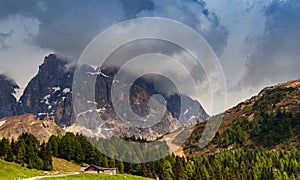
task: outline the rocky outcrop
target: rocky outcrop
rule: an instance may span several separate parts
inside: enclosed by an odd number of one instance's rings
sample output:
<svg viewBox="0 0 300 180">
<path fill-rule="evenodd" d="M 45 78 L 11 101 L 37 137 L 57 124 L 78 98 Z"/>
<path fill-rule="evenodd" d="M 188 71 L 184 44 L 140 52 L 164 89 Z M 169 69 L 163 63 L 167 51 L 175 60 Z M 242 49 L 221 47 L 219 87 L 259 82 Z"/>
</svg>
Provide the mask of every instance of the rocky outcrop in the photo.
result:
<svg viewBox="0 0 300 180">
<path fill-rule="evenodd" d="M 44 63 L 39 67 L 38 73 L 29 83 L 20 99 L 21 108 L 23 111 L 23 113 L 29 113 L 36 114 L 40 120 L 51 116 L 55 116 L 55 122 L 62 127 L 71 125 L 74 118 L 72 104 L 72 96 L 71 91 L 74 71 L 74 67 L 67 68 L 67 66 L 70 62 L 66 60 L 60 58 L 53 54 L 48 55 L 50 56 L 45 57 Z"/>
<path fill-rule="evenodd" d="M 169 95 L 158 88 L 157 84 L 149 78 L 142 77 L 136 80 L 130 89 L 130 93 L 129 98 L 120 93 L 115 97 L 122 102 L 129 101 L 130 107 L 120 105 L 122 109 L 131 108 L 133 112 L 145 118 L 150 112 L 150 97 L 155 94 L 161 94 L 166 101 L 165 113 L 161 119 L 151 128 L 132 127 L 118 117 L 112 104 L 111 89 L 116 74 L 118 69 L 114 67 L 99 68 L 95 69 L 87 65 L 83 65 L 78 68 L 75 75 L 75 67 L 71 65 L 72 61 L 66 60 L 54 54 L 51 54 L 44 58 L 44 63 L 40 66 L 37 75 L 29 82 L 22 95 L 17 106 L 12 105 L 7 109 L 0 108 L 12 114 L 3 114 L 3 116 L 8 116 L 18 114 L 35 114 L 41 120 L 47 118 L 54 117 L 55 123 L 62 127 L 68 127 L 74 124 L 93 130 L 98 131 L 101 123 L 102 128 L 99 133 L 106 137 L 106 135 L 103 129 L 110 130 L 110 135 L 129 136 L 133 135 L 149 139 L 153 139 L 166 133 L 176 129 L 178 126 L 205 120 L 208 116 L 198 101 L 196 101 L 187 96 L 176 93 Z M 79 84 L 78 88 L 84 88 L 87 94 L 95 94 L 94 98 L 89 99 L 79 94 L 76 98 L 76 102 L 83 106 L 83 109 L 77 109 L 77 105 L 73 106 L 72 93 L 73 78 L 75 83 Z M 16 100 L 11 95 L 16 85 L 11 87 L 3 97 L 10 98 L 9 100 L 4 98 L 7 104 L 17 104 Z M 161 109 L 161 102 L 155 100 L 153 103 L 155 109 Z M 125 80 L 118 80 L 118 86 L 129 86 Z M 105 123 L 99 121 L 99 118 L 92 118 L 95 113 L 100 116 Z M 82 121 L 80 119 L 88 119 L 88 122 Z M 76 115 L 74 109 L 76 109 Z"/>
<path fill-rule="evenodd" d="M 168 95 L 157 87 L 155 83 L 150 78 L 140 77 L 131 85 L 129 99 L 122 90 L 121 93 L 115 94 L 113 98 L 121 103 L 115 105 L 120 107 L 122 112 L 118 114 L 124 114 L 130 122 L 124 122 L 117 116 L 112 103 L 111 89 L 113 83 L 117 83 L 117 86 L 128 86 L 129 84 L 124 80 L 114 80 L 118 68 L 110 67 L 111 68 L 93 70 L 89 69 L 87 73 L 83 72 L 80 72 L 80 77 L 84 76 L 88 73 L 90 76 L 94 76 L 95 80 L 95 99 L 81 99 L 79 103 L 85 107 L 91 107 L 77 111 L 77 124 L 69 129 L 81 129 L 88 133 L 91 133 L 85 129 L 88 129 L 100 136 L 108 137 L 113 135 L 122 136 L 133 136 L 153 140 L 169 132 L 173 131 L 182 125 L 204 121 L 208 116 L 198 101 L 194 100 L 187 96 L 176 93 Z M 166 101 L 166 107 L 164 116 L 154 125 L 151 128 L 147 127 L 138 127 L 136 121 L 130 117 L 126 109 L 131 108 L 133 112 L 143 117 L 147 117 L 150 112 L 150 101 L 151 95 L 159 94 L 163 96 Z M 91 77 L 85 77 L 85 82 L 80 82 L 78 88 L 89 84 L 88 79 L 94 79 Z M 159 101 L 154 101 L 154 108 L 159 109 L 161 105 Z M 99 117 L 95 117 L 95 113 L 100 113 L 101 121 L 99 121 Z M 96 109 L 89 105 L 92 104 L 96 104 Z M 157 77 L 152 79 L 159 80 Z M 81 77 L 78 81 L 82 81 Z M 86 90 L 90 90 L 90 88 L 86 88 Z M 94 92 L 86 92 L 89 94 Z M 129 103 L 131 107 L 127 107 Z M 89 122 L 85 122 L 87 118 Z M 101 129 L 97 128 L 101 125 Z"/>
<path fill-rule="evenodd" d="M 13 116 L 17 114 L 18 114 L 18 104 L 16 99 L 14 95 L 19 87 L 15 82 L 15 81 L 4 75 L 1 75 L 0 73 L 0 118 L 8 116 Z"/>
<path fill-rule="evenodd" d="M 0 139 L 4 137 L 11 139 L 17 140 L 19 136 L 23 133 L 29 133 L 34 135 L 40 142 L 47 141 L 51 135 L 61 136 L 64 135 L 65 131 L 63 131 L 60 127 L 55 124 L 52 118 L 47 118 L 43 120 L 38 120 L 35 114 L 24 114 L 24 115 L 7 117 L 0 119 Z"/>
</svg>

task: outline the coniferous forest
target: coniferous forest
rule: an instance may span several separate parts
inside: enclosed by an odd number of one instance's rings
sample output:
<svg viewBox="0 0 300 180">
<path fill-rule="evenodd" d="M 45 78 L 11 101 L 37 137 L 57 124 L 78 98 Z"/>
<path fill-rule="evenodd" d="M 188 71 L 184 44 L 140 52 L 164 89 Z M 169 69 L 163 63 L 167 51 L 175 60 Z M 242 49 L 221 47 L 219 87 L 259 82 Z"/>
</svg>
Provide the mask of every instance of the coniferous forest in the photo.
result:
<svg viewBox="0 0 300 180">
<path fill-rule="evenodd" d="M 173 154 L 168 155 L 158 160 L 145 163 L 130 163 L 111 158 L 103 154 L 99 149 L 105 149 L 113 152 L 110 154 L 118 154 L 138 160 L 144 160 L 139 158 L 152 155 L 148 152 L 138 148 L 140 146 L 128 146 L 121 144 L 118 138 L 113 137 L 109 140 L 88 138 L 79 134 L 74 134 L 69 132 L 64 135 L 58 136 L 52 135 L 47 142 L 39 142 L 35 136 L 25 133 L 15 139 L 10 140 L 6 138 L 0 139 L 0 158 L 6 161 L 17 163 L 29 168 L 50 171 L 53 169 L 52 162 L 52 157 L 56 157 L 72 161 L 80 165 L 87 164 L 92 164 L 107 167 L 113 167 L 117 168 L 118 173 L 124 173 L 153 178 L 178 180 L 185 179 L 197 180 L 202 179 L 282 179 L 286 180 L 291 179 L 300 179 L 300 116 L 296 99 L 298 98 L 290 98 L 285 101 L 291 101 L 290 105 L 286 105 L 289 111 L 279 107 L 275 108 L 274 104 L 283 103 L 281 95 L 291 96 L 300 97 L 297 91 L 285 88 L 268 91 L 257 100 L 250 106 L 241 107 L 249 102 L 242 103 L 230 111 L 212 140 L 203 150 L 199 148 L 199 140 L 202 134 L 205 123 L 198 123 L 195 127 L 190 137 L 183 145 L 183 149 L 185 153 L 186 157 L 180 157 Z M 133 137 L 122 138 L 130 144 L 134 143 L 143 144 L 147 147 L 147 140 Z M 169 148 L 162 142 L 160 147 L 164 147 L 162 153 Z M 120 150 L 124 151 L 122 154 Z"/>
<path fill-rule="evenodd" d="M 300 177 L 300 150 L 295 148 L 290 151 L 270 151 L 262 148 L 233 150 L 223 150 L 216 154 L 197 154 L 188 156 L 186 159 L 174 155 L 170 155 L 156 161 L 145 163 L 128 163 L 112 159 L 104 155 L 92 146 L 86 137 L 79 135 L 75 135 L 71 133 L 66 133 L 63 137 L 51 136 L 47 143 L 39 143 L 37 139 L 32 135 L 28 134 L 23 134 L 16 140 L 10 141 L 4 137 L 1 141 L 0 156 L 6 161 L 19 163 L 29 168 L 33 168 L 47 171 L 52 170 L 52 156 L 74 161 L 79 164 L 85 163 L 89 164 L 93 164 L 105 167 L 116 167 L 119 173 L 125 173 L 153 178 L 168 179 L 261 179 L 296 179 Z"/>
</svg>

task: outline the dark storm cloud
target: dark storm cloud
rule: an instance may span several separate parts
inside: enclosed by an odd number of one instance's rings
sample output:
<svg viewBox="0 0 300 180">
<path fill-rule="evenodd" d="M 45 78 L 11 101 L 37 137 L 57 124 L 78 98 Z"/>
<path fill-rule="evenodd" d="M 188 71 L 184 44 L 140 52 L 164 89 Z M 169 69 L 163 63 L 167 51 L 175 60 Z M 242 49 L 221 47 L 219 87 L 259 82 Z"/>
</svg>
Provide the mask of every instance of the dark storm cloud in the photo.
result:
<svg viewBox="0 0 300 180">
<path fill-rule="evenodd" d="M 26 17 L 35 18 L 39 21 L 39 32 L 34 39 L 34 43 L 40 47 L 49 49 L 53 49 L 56 53 L 74 58 L 78 58 L 84 48 L 93 37 L 109 26 L 127 19 L 146 16 L 154 16 L 165 17 L 178 20 L 192 27 L 203 35 L 217 52 L 221 52 L 225 45 L 228 33 L 226 29 L 220 24 L 217 16 L 207 10 L 204 1 L 194 1 L 190 0 L 178 1 L 170 1 L 148 0 L 143 1 L 137 0 L 118 0 L 100 1 L 96 0 L 92 1 L 70 0 L 53 0 L 49 1 L 43 0 L 28 0 L 24 1 L 12 0 L 2 0 L 0 3 L 0 20 L 6 18 L 10 15 L 14 15 L 18 14 Z"/>
<path fill-rule="evenodd" d="M 254 87 L 264 83 L 277 83 L 300 77 L 300 53 L 299 49 L 300 45 L 300 1 L 296 0 L 281 1 L 277 0 L 274 1 L 264 9 L 266 19 L 265 26 L 265 32 L 257 41 L 255 50 L 251 54 L 247 62 L 247 69 L 244 77 L 241 82 L 241 84 Z"/>
<path fill-rule="evenodd" d="M 174 19 L 187 25 L 191 27 L 195 30 L 199 32 L 208 42 L 217 54 L 217 55 L 221 55 L 225 46 L 227 45 L 227 38 L 229 33 L 227 29 L 221 24 L 218 18 L 215 13 L 209 11 L 204 0 L 162 0 L 164 1 L 155 0 L 153 3 L 153 9 L 147 10 L 142 10 L 137 16 L 153 16 L 164 17 Z"/>
<path fill-rule="evenodd" d="M 153 2 L 150 0 L 121 0 L 122 4 L 122 6 L 124 10 L 126 17 L 132 18 L 136 16 L 136 14 L 143 10 L 149 10 L 153 9 Z"/>
<path fill-rule="evenodd" d="M 27 1 L 8 0 L 0 1 L 0 15 L 2 19 L 8 16 L 17 14 L 32 18 L 36 18 L 40 23 L 40 29 L 38 34 L 35 38 L 35 44 L 43 48 L 47 48 L 55 50 L 56 53 L 72 57 L 78 57 L 85 46 L 94 36 L 106 27 L 114 23 L 124 19 L 124 15 L 122 9 L 120 1 L 116 0 L 104 1 L 90 1 L 68 0 L 35 1 L 31 0 Z"/>
</svg>

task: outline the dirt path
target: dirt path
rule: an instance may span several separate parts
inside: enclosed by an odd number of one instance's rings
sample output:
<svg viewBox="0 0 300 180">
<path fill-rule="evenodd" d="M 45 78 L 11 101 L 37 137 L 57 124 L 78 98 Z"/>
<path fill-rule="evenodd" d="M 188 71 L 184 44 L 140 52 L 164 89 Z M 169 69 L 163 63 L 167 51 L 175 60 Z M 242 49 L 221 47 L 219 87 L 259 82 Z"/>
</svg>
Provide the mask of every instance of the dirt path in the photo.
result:
<svg viewBox="0 0 300 180">
<path fill-rule="evenodd" d="M 166 141 L 167 144 L 169 148 L 170 153 L 174 153 L 176 155 L 181 157 L 185 157 L 185 155 L 182 147 L 178 145 L 172 143 L 172 142 L 177 135 L 181 133 L 184 129 L 185 128 L 181 128 L 181 129 L 175 132 L 165 135 L 161 140 L 162 141 Z"/>
<path fill-rule="evenodd" d="M 79 172 L 71 172 L 66 174 L 52 175 L 38 176 L 33 177 L 24 179 L 22 180 L 37 180 L 49 177 L 53 178 L 54 177 L 60 177 L 73 175 L 80 174 Z"/>
</svg>

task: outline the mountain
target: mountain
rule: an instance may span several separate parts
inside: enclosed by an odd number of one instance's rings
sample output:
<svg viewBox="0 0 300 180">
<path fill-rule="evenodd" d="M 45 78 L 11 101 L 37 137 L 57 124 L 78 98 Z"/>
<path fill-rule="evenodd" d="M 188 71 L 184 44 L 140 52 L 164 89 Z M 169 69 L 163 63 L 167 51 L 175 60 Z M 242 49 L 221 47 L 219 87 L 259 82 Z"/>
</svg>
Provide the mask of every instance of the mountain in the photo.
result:
<svg viewBox="0 0 300 180">
<path fill-rule="evenodd" d="M 58 149 L 63 150 L 57 152 L 57 156 L 61 156 L 69 160 L 76 160 L 77 155 L 85 154 L 81 162 L 86 162 L 90 160 L 94 160 L 98 163 L 114 164 L 119 170 L 123 169 L 125 173 L 136 174 L 142 175 L 153 178 L 159 177 L 160 178 L 168 177 L 171 179 L 213 179 L 299 179 L 300 175 L 299 163 L 300 157 L 300 79 L 265 88 L 257 95 L 218 115 L 210 117 L 207 121 L 197 123 L 194 129 L 192 124 L 185 125 L 176 130 L 158 139 L 161 141 L 166 141 L 171 150 L 175 150 L 176 155 L 185 156 L 181 158 L 171 155 L 154 162 L 143 163 L 138 166 L 134 163 L 125 163 L 121 165 L 114 160 L 109 158 L 105 158 L 101 153 L 88 153 L 94 150 L 78 147 L 88 147 L 93 148 L 93 146 L 86 146 L 87 140 L 82 136 L 76 136 L 71 133 L 66 133 L 64 137 L 57 139 Z M 34 135 L 42 137 L 55 132 L 47 130 L 50 126 L 54 130 L 59 127 L 54 124 L 53 119 L 37 120 L 35 115 L 21 115 L 23 116 L 9 117 L 0 119 L 0 136 L 12 136 L 7 132 L 17 134 L 23 132 L 38 133 Z M 141 113 L 147 112 L 148 107 L 138 107 L 146 102 L 150 94 L 158 92 L 146 79 L 141 82 L 136 82 L 132 89 L 132 95 L 128 98 L 137 113 Z M 102 99 L 96 107 L 101 109 L 96 109 L 95 111 L 106 117 L 112 129 L 122 126 L 127 130 L 126 124 L 122 124 L 119 119 L 114 119 L 114 113 L 108 110 L 113 107 L 105 106 L 109 100 L 101 105 Z M 219 117 L 223 118 L 220 127 L 216 134 L 208 126 L 207 134 L 215 137 L 205 148 L 199 149 L 199 139 L 209 123 L 219 119 Z M 186 135 L 188 131 L 192 131 L 192 135 L 181 148 L 178 144 L 182 136 Z M 168 118 L 172 119 L 178 123 L 181 123 L 178 119 L 174 118 L 171 110 L 173 106 L 168 105 L 167 110 Z M 78 124 L 74 124 L 68 128 L 84 128 L 85 126 Z M 96 104 L 88 99 L 84 99 L 81 103 Z M 129 155 L 136 157 L 136 148 L 133 153 L 125 152 Z M 92 110 L 88 110 L 79 116 L 90 114 Z M 103 77 L 107 78 L 114 74 L 107 73 Z M 107 148 L 110 150 L 115 153 L 115 148 Z M 102 139 L 106 148 L 106 140 Z M 128 150 L 130 148 L 124 148 L 120 150 Z M 3 157 L 9 158 L 4 153 Z M 143 138 L 138 141 L 144 142 Z M 147 86 L 149 90 L 143 89 Z M 76 144 L 76 137 L 79 141 Z"/>
<path fill-rule="evenodd" d="M 73 108 L 72 91 L 73 80 L 75 72 L 75 67 L 72 61 L 53 54 L 46 56 L 42 65 L 40 65 L 37 75 L 31 79 L 19 100 L 17 102 L 11 94 L 14 92 L 12 88 L 5 91 L 6 93 L 1 100 L 5 104 L 12 104 L 10 108 L 5 109 L 1 107 L 1 111 L 7 112 L 2 117 L 25 114 L 35 114 L 38 119 L 53 118 L 56 124 L 61 127 L 75 130 L 88 129 L 102 137 L 109 137 L 113 135 L 122 136 L 132 136 L 141 137 L 153 140 L 164 134 L 174 130 L 182 125 L 201 121 L 204 121 L 208 116 L 199 102 L 185 95 L 176 92 L 170 95 L 163 92 L 151 78 L 142 77 L 135 81 L 130 89 L 129 101 L 130 107 L 138 115 L 145 117 L 150 113 L 150 97 L 155 94 L 161 94 L 166 100 L 166 109 L 161 121 L 150 128 L 140 127 L 136 127 L 123 121 L 117 116 L 112 103 L 111 88 L 118 68 L 114 67 L 102 67 L 94 68 L 87 65 L 83 65 L 78 68 L 79 73 L 82 78 L 77 79 L 78 87 L 88 89 L 88 94 L 95 94 L 94 98 L 90 99 L 83 98 L 78 96 L 80 105 L 83 105 L 84 109 L 76 109 L 76 115 Z M 162 102 L 155 100 L 153 101 L 154 109 L 162 110 Z M 125 80 L 120 80 L 117 86 L 129 86 Z M 119 94 L 115 98 L 122 102 L 128 101 Z M 98 114 L 105 123 L 96 118 L 92 118 L 94 113 Z M 121 110 L 127 110 L 128 107 L 122 105 Z M 88 79 L 81 82 L 80 80 L 85 78 Z M 8 103 L 6 97 L 10 98 Z M 90 82 L 91 79 L 96 81 Z M 88 123 L 85 122 L 88 118 Z M 89 87 L 95 87 L 94 89 Z"/>
<path fill-rule="evenodd" d="M 55 121 L 58 125 L 62 127 L 71 125 L 74 119 L 73 109 L 72 104 L 72 95 L 71 90 L 74 71 L 74 67 L 67 68 L 69 61 L 60 58 L 53 54 L 48 55 L 50 56 L 45 57 L 44 63 L 40 65 L 38 73 L 28 84 L 23 93 L 20 99 L 21 108 L 19 108 L 23 111 L 18 114 L 28 114 L 26 113 L 36 114 L 39 119 L 43 119 L 49 117 L 54 116 Z"/>
<path fill-rule="evenodd" d="M 18 103 L 14 95 L 19 87 L 15 82 L 15 81 L 8 77 L 2 74 L 0 74 L 0 114 L 0 118 L 8 116 L 12 116 L 18 114 Z"/>
<path fill-rule="evenodd" d="M 12 139 L 13 138 L 16 140 L 23 133 L 29 133 L 34 135 L 40 142 L 44 141 L 48 141 L 49 137 L 52 135 L 60 136 L 64 134 L 65 132 L 58 126 L 54 123 L 53 119 L 48 118 L 43 120 L 38 120 L 35 114 L 26 114 L 24 115 L 7 117 L 0 119 L 0 140 L 4 137 Z"/>
<path fill-rule="evenodd" d="M 252 149 L 258 147 L 265 148 L 271 150 L 279 150 L 296 148 L 300 149 L 300 79 L 299 79 L 265 88 L 257 95 L 245 101 L 217 116 L 223 116 L 223 119 L 219 129 L 214 138 L 207 147 L 200 150 L 198 146 L 201 135 L 206 125 L 206 122 L 200 123 L 194 128 L 192 135 L 183 147 L 187 154 L 193 154 L 198 152 L 205 153 L 215 153 L 220 151 L 223 149 Z M 208 121 L 217 117 L 211 117 Z"/>
</svg>

